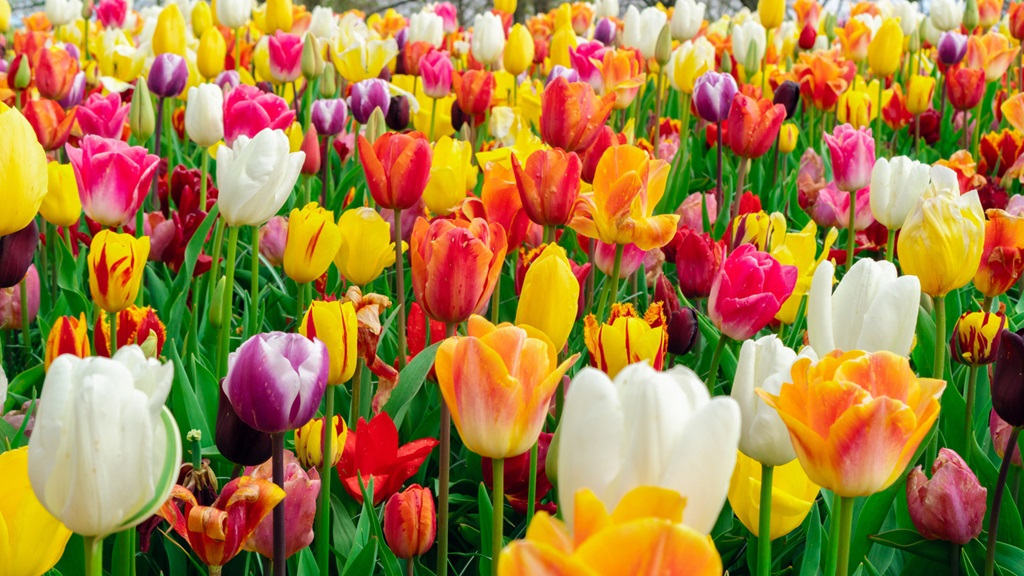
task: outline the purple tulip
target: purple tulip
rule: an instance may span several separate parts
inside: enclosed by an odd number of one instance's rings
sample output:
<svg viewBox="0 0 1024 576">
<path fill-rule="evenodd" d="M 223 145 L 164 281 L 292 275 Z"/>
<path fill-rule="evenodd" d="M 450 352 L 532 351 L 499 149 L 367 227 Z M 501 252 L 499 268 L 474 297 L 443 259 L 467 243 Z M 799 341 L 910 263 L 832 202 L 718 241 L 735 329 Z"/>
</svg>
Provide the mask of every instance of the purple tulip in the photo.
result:
<svg viewBox="0 0 1024 576">
<path fill-rule="evenodd" d="M 609 18 L 604 18 L 599 21 L 595 27 L 593 39 L 598 42 L 606 46 L 610 46 L 614 41 L 617 29 L 615 23 Z"/>
<path fill-rule="evenodd" d="M 66 96 L 58 102 L 64 110 L 69 110 L 77 106 L 81 103 L 85 93 L 86 81 L 85 73 L 80 71 L 74 77 L 71 88 Z"/>
<path fill-rule="evenodd" d="M 559 77 L 564 77 L 569 83 L 578 82 L 580 78 L 578 73 L 575 69 L 566 67 L 561 65 L 554 65 L 546 79 L 545 86 L 549 84 Z"/>
<path fill-rule="evenodd" d="M 219 73 L 215 80 L 215 83 L 224 90 L 227 91 L 241 84 L 240 75 L 237 70 L 226 70 Z"/>
<path fill-rule="evenodd" d="M 325 391 L 329 370 L 328 352 L 325 344 L 318 339 L 310 340 L 301 335 L 277 332 L 255 335 L 229 356 L 228 373 L 222 384 L 224 392 L 241 420 L 256 430 L 271 434 L 281 433 L 301 427 L 315 415 Z"/>
<path fill-rule="evenodd" d="M 966 53 L 968 40 L 967 36 L 958 32 L 947 31 L 941 35 L 938 44 L 938 58 L 940 62 L 947 66 L 952 66 L 960 62 L 964 57 Z"/>
<path fill-rule="evenodd" d="M 318 134 L 322 136 L 335 136 L 341 133 L 344 129 L 347 121 L 348 107 L 344 99 L 327 99 L 313 101 L 311 116 L 311 120 L 316 129 Z"/>
<path fill-rule="evenodd" d="M 728 116 L 732 102 L 738 90 L 737 84 L 731 75 L 709 71 L 698 78 L 695 83 L 693 93 L 693 98 L 698 115 L 706 121 L 714 123 L 724 121 Z"/>
<path fill-rule="evenodd" d="M 380 79 L 367 79 L 352 85 L 350 95 L 348 99 L 348 105 L 355 120 L 360 124 L 366 124 L 375 108 L 380 108 L 385 117 L 389 109 L 391 95 L 388 83 Z"/>
<path fill-rule="evenodd" d="M 188 71 L 187 64 L 184 58 L 175 54 L 165 53 L 157 56 L 152 65 L 148 78 L 147 84 L 151 92 L 162 98 L 177 97 L 185 88 L 188 78 Z"/>
<path fill-rule="evenodd" d="M 25 276 L 32 262 L 34 253 L 39 241 L 39 230 L 34 220 L 24 228 L 11 234 L 0 237 L 0 288 L 8 288 L 18 285 Z"/>
</svg>

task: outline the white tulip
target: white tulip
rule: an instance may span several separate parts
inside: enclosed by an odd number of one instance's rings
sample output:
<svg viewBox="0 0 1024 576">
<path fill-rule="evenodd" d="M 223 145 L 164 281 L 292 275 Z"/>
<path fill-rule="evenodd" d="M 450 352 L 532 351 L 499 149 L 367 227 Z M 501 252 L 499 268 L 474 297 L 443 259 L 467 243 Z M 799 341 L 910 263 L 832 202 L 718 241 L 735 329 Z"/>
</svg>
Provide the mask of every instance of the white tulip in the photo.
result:
<svg viewBox="0 0 1024 576">
<path fill-rule="evenodd" d="M 915 33 L 924 17 L 920 11 L 918 2 L 911 2 L 907 0 L 895 0 L 893 7 L 893 15 L 899 19 L 901 28 L 905 36 L 909 37 Z"/>
<path fill-rule="evenodd" d="M 83 359 L 67 354 L 55 359 L 46 375 L 28 451 L 28 473 L 33 490 L 45 508 L 71 530 L 84 536 L 102 537 L 134 526 L 149 518 L 166 501 L 177 478 L 182 455 L 179 430 L 171 413 L 164 405 L 173 381 L 173 365 L 146 358 L 139 346 L 127 346 L 117 351 L 113 358 L 93 357 Z"/>
<path fill-rule="evenodd" d="M 305 157 L 303 152 L 290 153 L 288 137 L 280 130 L 272 130 L 268 128 L 261 131 L 252 139 L 239 135 L 232 147 L 222 146 L 217 150 L 217 169 L 218 201 L 221 215 L 230 226 L 262 225 L 278 212 L 290 195 L 300 173 Z"/>
<path fill-rule="evenodd" d="M 768 335 L 756 340 L 745 340 L 741 348 L 731 394 L 738 404 L 741 414 L 741 430 L 739 448 L 745 455 L 767 466 L 781 466 L 796 458 L 788 430 L 777 411 L 766 404 L 755 392 L 758 387 L 771 394 L 778 395 L 783 384 L 791 381 L 791 368 L 798 358 L 806 357 L 816 362 L 817 356 L 810 347 L 806 347 L 799 356 L 775 335 Z"/>
<path fill-rule="evenodd" d="M 930 183 L 930 166 L 903 156 L 898 156 L 888 160 L 880 156 L 876 161 L 872 171 L 870 187 L 870 206 L 875 219 L 892 231 L 901 228 L 906 218 Z"/>
<path fill-rule="evenodd" d="M 767 47 L 766 31 L 762 25 L 752 19 L 749 19 L 742 24 L 738 24 L 733 27 L 732 40 L 734 55 L 737 62 L 746 66 L 758 67 L 763 60 Z"/>
<path fill-rule="evenodd" d="M 185 112 L 185 128 L 190 139 L 202 148 L 207 148 L 222 140 L 224 135 L 223 120 L 223 90 L 215 84 L 202 84 L 188 88 L 187 101 Z"/>
<path fill-rule="evenodd" d="M 409 20 L 407 42 L 421 41 L 428 42 L 436 48 L 440 48 L 443 44 L 444 38 L 444 23 L 442 18 L 438 15 L 432 12 L 421 12 L 413 14 Z"/>
<path fill-rule="evenodd" d="M 887 351 L 904 356 L 909 354 L 915 333 L 921 289 L 919 278 L 911 275 L 897 277 L 896 267 L 891 262 L 862 259 L 854 264 L 833 293 L 834 267 L 830 261 L 822 262 L 815 272 L 807 300 L 807 332 L 810 345 L 819 357 L 836 350 L 863 350 L 868 352 Z"/>
<path fill-rule="evenodd" d="M 54 27 L 59 27 L 69 24 L 82 17 L 83 4 L 81 0 L 46 0 L 45 5 L 45 11 L 47 18 Z"/>
<path fill-rule="evenodd" d="M 595 0 L 594 5 L 594 21 L 597 22 L 604 18 L 618 18 L 620 10 L 619 1 L 617 0 Z"/>
<path fill-rule="evenodd" d="M 494 64 L 500 60 L 505 42 L 505 35 L 504 28 L 501 18 L 495 14 L 488 12 L 484 14 L 479 14 L 475 17 L 471 43 L 471 51 L 474 58 L 485 66 Z"/>
<path fill-rule="evenodd" d="M 698 3 L 693 0 L 680 0 L 676 3 L 670 25 L 671 36 L 678 41 L 683 41 L 690 40 L 697 35 L 703 22 L 706 9 L 706 5 L 702 2 Z"/>
<path fill-rule="evenodd" d="M 340 31 L 340 27 L 335 15 L 330 7 L 322 6 L 316 6 L 312 9 L 308 31 L 320 40 L 332 42 L 338 37 Z"/>
<path fill-rule="evenodd" d="M 8 379 L 2 365 L 0 365 L 0 404 L 2 404 L 6 399 L 8 388 Z"/>
<path fill-rule="evenodd" d="M 658 38 L 667 21 L 666 14 L 654 7 L 649 7 L 640 12 L 632 4 L 627 10 L 625 18 L 622 40 L 624 46 L 639 49 L 645 59 L 654 58 Z"/>
<path fill-rule="evenodd" d="M 861 21 L 870 31 L 870 37 L 873 38 L 880 28 L 883 22 L 882 16 L 879 16 L 863 13 L 854 17 L 854 19 Z"/>
<path fill-rule="evenodd" d="M 557 472 L 560 505 L 567 525 L 572 526 L 574 496 L 580 489 L 589 488 L 611 510 L 629 490 L 640 486 L 659 486 L 677 491 L 688 499 L 683 523 L 704 534 L 711 531 L 724 504 L 735 463 L 740 431 L 740 411 L 735 401 L 727 397 L 710 398 L 706 387 L 693 371 L 680 366 L 661 373 L 642 362 L 624 368 L 613 381 L 598 369 L 586 368 L 576 376 L 569 388 L 560 426 Z"/>
<path fill-rule="evenodd" d="M 253 5 L 253 0 L 217 0 L 216 5 L 216 11 L 217 19 L 219 23 L 232 29 L 236 29 L 246 25 L 252 17 Z"/>
<path fill-rule="evenodd" d="M 935 194 L 947 194 L 958 198 L 961 194 L 958 177 L 956 172 L 948 167 L 940 165 L 935 165 L 930 168 L 930 181 L 925 191 L 931 190 Z"/>
<path fill-rule="evenodd" d="M 964 2 L 958 2 L 955 0 L 932 0 L 930 3 L 930 19 L 933 26 L 940 31 L 947 31 L 958 29 L 961 25 L 966 6 Z"/>
</svg>

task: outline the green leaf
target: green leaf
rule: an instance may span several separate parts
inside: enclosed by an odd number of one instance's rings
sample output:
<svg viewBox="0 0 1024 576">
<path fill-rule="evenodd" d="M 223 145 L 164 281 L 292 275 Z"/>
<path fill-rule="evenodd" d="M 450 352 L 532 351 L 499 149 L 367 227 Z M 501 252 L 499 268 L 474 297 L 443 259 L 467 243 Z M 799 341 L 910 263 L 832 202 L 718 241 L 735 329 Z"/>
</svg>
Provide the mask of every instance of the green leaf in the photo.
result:
<svg viewBox="0 0 1024 576">
<path fill-rule="evenodd" d="M 477 500 L 479 512 L 479 523 L 481 535 L 481 548 L 479 574 L 492 574 L 491 565 L 495 552 L 491 550 L 492 532 L 492 523 L 493 509 L 489 495 L 485 485 L 481 482 L 478 486 L 478 495 Z"/>
<path fill-rule="evenodd" d="M 822 545 L 823 533 L 818 505 L 812 506 L 805 522 L 807 526 L 805 530 L 806 536 L 806 543 L 803 556 L 801 559 L 799 576 L 815 576 L 819 573 L 819 569 L 822 559 Z"/>
<path fill-rule="evenodd" d="M 363 576 L 374 573 L 374 569 L 376 562 L 378 541 L 374 539 L 361 549 L 359 553 L 349 557 L 342 572 L 342 576 Z"/>
<path fill-rule="evenodd" d="M 195 265 L 201 252 L 207 236 L 219 212 L 219 207 L 216 203 L 196 230 L 186 249 L 183 265 L 179 271 L 173 285 L 166 305 L 169 311 L 165 317 L 167 322 L 166 331 L 170 338 L 176 338 L 180 337 L 181 322 L 185 315 L 185 308 L 188 294 L 191 287 Z"/>
<path fill-rule="evenodd" d="M 200 405 L 177 350 L 175 346 L 166 346 L 165 351 L 174 365 L 174 381 L 171 394 L 173 403 L 183 405 L 187 418 L 189 429 L 199 429 L 204 439 L 213 437 L 207 420 Z M 189 430 L 183 430 L 186 434 Z"/>
<path fill-rule="evenodd" d="M 43 383 L 45 375 L 45 370 L 43 364 L 38 364 L 35 366 L 23 371 L 14 378 L 10 383 L 8 389 L 8 397 L 4 405 L 4 412 L 9 411 L 13 406 L 15 400 L 12 395 L 26 396 L 30 390 L 36 389 Z"/>
<path fill-rule="evenodd" d="M 895 549 L 906 551 L 938 563 L 945 563 L 949 561 L 951 553 L 951 544 L 944 541 L 926 539 L 915 531 L 903 529 L 898 529 L 875 535 L 869 536 L 872 541 Z"/>
<path fill-rule="evenodd" d="M 850 558 L 851 566 L 858 566 L 867 555 L 871 546 L 869 536 L 879 532 L 891 508 L 897 494 L 904 489 L 904 481 L 900 480 L 895 483 L 887 489 L 871 496 L 866 499 L 855 515 L 855 523 L 851 546 Z M 904 474 L 901 478 L 905 478 Z"/>
<path fill-rule="evenodd" d="M 391 416 L 397 427 L 401 425 L 401 421 L 410 401 L 419 391 L 433 364 L 439 343 L 435 343 L 421 351 L 400 373 L 398 382 L 383 410 Z"/>
</svg>

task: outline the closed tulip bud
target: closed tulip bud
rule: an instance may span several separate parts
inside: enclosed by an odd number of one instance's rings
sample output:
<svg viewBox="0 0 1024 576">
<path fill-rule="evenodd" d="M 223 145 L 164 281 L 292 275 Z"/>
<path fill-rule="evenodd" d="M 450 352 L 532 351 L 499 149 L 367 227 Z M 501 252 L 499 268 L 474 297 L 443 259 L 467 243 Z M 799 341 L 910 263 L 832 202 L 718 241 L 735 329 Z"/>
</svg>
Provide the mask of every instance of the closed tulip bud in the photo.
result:
<svg viewBox="0 0 1024 576">
<path fill-rule="evenodd" d="M 1004 329 L 998 338 L 999 342 L 991 384 L 992 398 L 993 407 L 998 416 L 1012 426 L 1017 427 L 1024 425 L 1024 329 L 1015 333 Z"/>
<path fill-rule="evenodd" d="M 315 127 L 311 125 L 304 137 L 300 149 L 305 155 L 304 161 L 301 173 L 308 176 L 318 175 L 320 171 L 321 161 L 320 144 Z"/>
<path fill-rule="evenodd" d="M 765 28 L 770 30 L 777 28 L 781 25 L 785 15 L 785 8 L 786 4 L 785 0 L 759 0 L 757 7 L 757 12 L 761 23 Z"/>
<path fill-rule="evenodd" d="M 408 128 L 411 113 L 409 99 L 403 95 L 392 96 L 387 115 L 385 117 L 385 125 L 391 130 L 399 132 L 406 130 Z"/>
<path fill-rule="evenodd" d="M 336 72 L 332 69 L 325 66 L 325 72 L 320 76 L 319 89 L 321 98 L 326 99 L 331 99 L 336 97 L 337 87 Z"/>
<path fill-rule="evenodd" d="M 378 141 L 384 134 L 388 132 L 388 129 L 385 112 L 379 107 L 372 111 L 369 118 L 365 124 L 366 127 L 364 132 L 365 138 L 374 143 Z M 389 100 L 388 111 L 390 111 L 390 98 Z"/>
<path fill-rule="evenodd" d="M 499 15 L 487 12 L 482 14 L 477 14 L 474 23 L 471 41 L 471 53 L 474 59 L 486 66 L 494 64 L 500 59 L 505 43 L 505 36 L 504 25 Z"/>
<path fill-rule="evenodd" d="M 524 167 L 515 156 L 511 157 L 512 166 L 524 211 L 531 220 L 540 226 L 562 226 L 569 222 L 580 190 L 580 180 L 582 169 L 582 163 L 577 153 L 567 153 L 559 149 L 533 151 L 527 159 Z"/>
<path fill-rule="evenodd" d="M 773 104 L 781 104 L 785 107 L 786 113 L 786 119 L 792 119 L 796 111 L 800 96 L 800 85 L 792 80 L 786 80 L 775 89 L 773 100 Z"/>
<path fill-rule="evenodd" d="M 855 192 L 864 188 L 870 184 L 871 174 L 875 161 L 875 143 L 870 129 L 854 129 L 849 123 L 835 127 L 832 134 L 825 134 L 824 138 L 829 147 L 831 155 L 834 178 L 839 189 L 848 192 Z"/>
<path fill-rule="evenodd" d="M 414 483 L 402 492 L 393 494 L 384 507 L 383 533 L 387 544 L 397 558 L 408 559 L 423 555 L 433 546 L 436 534 L 436 517 L 434 501 L 430 490 Z"/>
<path fill-rule="evenodd" d="M 321 51 L 319 41 L 311 34 L 307 33 L 302 40 L 301 69 L 302 75 L 308 82 L 322 75 L 325 68 L 324 60 Z"/>
<path fill-rule="evenodd" d="M 196 56 L 196 66 L 200 74 L 207 79 L 213 79 L 223 72 L 227 53 L 227 44 L 219 29 L 210 26 L 201 36 Z"/>
<path fill-rule="evenodd" d="M 223 303 L 223 296 L 225 288 L 225 276 L 221 276 L 214 287 L 212 301 L 209 318 L 210 323 L 215 329 L 221 326 L 224 316 Z"/>
<path fill-rule="evenodd" d="M 683 356 L 696 346 L 700 339 L 698 316 L 696 310 L 691 307 L 681 307 L 674 288 L 663 273 L 658 278 L 655 290 L 655 301 L 663 302 L 663 310 L 666 316 L 668 337 L 667 353 Z"/>
<path fill-rule="evenodd" d="M 517 308 L 516 325 L 529 325 L 541 331 L 550 339 L 556 350 L 560 350 L 564 347 L 576 318 L 580 289 L 579 283 L 574 275 L 564 249 L 554 244 L 549 244 L 539 256 L 531 262 L 526 272 Z"/>
<path fill-rule="evenodd" d="M 368 187 L 374 199 L 380 206 L 390 209 L 409 209 L 422 197 L 429 179 L 432 155 L 430 145 L 422 134 L 414 132 L 410 134 L 400 134 L 388 133 L 372 142 L 362 136 L 358 138 L 359 158 L 367 175 Z"/>
<path fill-rule="evenodd" d="M 191 14 L 191 22 L 193 34 L 197 37 L 201 38 L 205 31 L 213 27 L 213 16 L 210 4 L 204 1 L 200 1 L 193 6 Z"/>
<path fill-rule="evenodd" d="M 170 98 L 177 97 L 184 89 L 188 80 L 188 68 L 185 58 L 174 53 L 164 53 L 157 56 L 154 61 L 147 80 L 148 87 L 151 92 L 161 98 Z"/>
<path fill-rule="evenodd" d="M 57 226 L 71 226 L 78 223 L 82 212 L 82 206 L 79 194 L 74 170 L 71 164 L 61 164 L 53 161 L 48 164 L 48 191 L 39 208 L 40 215 L 49 222 Z"/>
<path fill-rule="evenodd" d="M 209 148 L 215 144 L 223 138 L 223 91 L 217 86 L 213 84 L 202 84 L 189 88 L 185 113 L 185 129 L 190 139 L 202 148 Z"/>
<path fill-rule="evenodd" d="M 514 76 L 518 76 L 526 71 L 533 62 L 535 53 L 534 40 L 528 29 L 523 24 L 515 24 L 511 29 L 503 54 L 504 69 Z"/>
<path fill-rule="evenodd" d="M 962 24 L 969 33 L 974 31 L 978 26 L 980 19 L 979 9 L 977 0 L 967 0 L 964 10 Z"/>
<path fill-rule="evenodd" d="M 141 287 L 142 277 L 150 248 L 150 241 L 148 237 L 136 238 L 128 234 L 115 233 L 108 230 L 102 230 L 92 238 L 88 257 L 90 293 L 95 304 L 108 313 L 114 313 L 125 309 L 133 304 Z"/>
<path fill-rule="evenodd" d="M 155 115 L 151 98 L 146 82 L 140 77 L 136 83 L 136 87 L 129 110 L 129 126 L 131 132 L 139 142 L 146 142 L 155 131 Z"/>
<path fill-rule="evenodd" d="M 779 143 L 779 151 L 784 154 L 792 153 L 796 147 L 799 134 L 799 129 L 796 124 L 790 123 L 786 123 L 780 128 Z"/>
<path fill-rule="evenodd" d="M 164 7 L 159 14 L 152 40 L 153 53 L 159 55 L 167 53 L 178 55 L 184 57 L 186 53 L 186 25 L 183 14 L 177 4 L 172 3 Z"/>
<path fill-rule="evenodd" d="M 870 205 L 874 218 L 890 230 L 897 230 L 901 228 L 907 217 L 930 184 L 930 167 L 926 164 L 913 160 L 905 156 L 897 156 L 888 161 L 884 156 L 877 159 L 872 170 L 870 185 Z"/>
<path fill-rule="evenodd" d="M 19 91 L 27 89 L 31 83 L 32 79 L 32 72 L 30 62 L 28 56 L 23 53 L 17 55 L 14 59 L 8 71 L 8 78 L 13 78 L 12 88 Z"/>
<path fill-rule="evenodd" d="M 332 433 L 330 460 L 330 466 L 333 467 L 337 465 L 341 458 L 349 431 L 345 421 L 336 414 L 333 418 L 333 426 L 325 430 L 323 418 L 314 418 L 301 427 L 295 430 L 295 454 L 301 464 L 305 468 L 321 468 L 323 461 L 323 451 L 325 434 Z"/>
<path fill-rule="evenodd" d="M 928 110 L 931 104 L 934 93 L 936 81 L 934 77 L 921 75 L 913 75 L 909 82 L 906 103 L 907 110 L 914 115 L 920 114 Z"/>
<path fill-rule="evenodd" d="M 951 357 L 958 362 L 971 366 L 982 366 L 994 362 L 999 345 L 999 340 L 1006 323 L 1005 315 L 1000 312 L 965 312 L 960 317 L 954 327 L 949 344 Z"/>
<path fill-rule="evenodd" d="M 904 35 L 899 23 L 896 19 L 890 18 L 885 20 L 870 42 L 868 50 L 868 61 L 871 71 L 878 77 L 888 77 L 896 71 L 901 61 Z"/>
<path fill-rule="evenodd" d="M 322 341 L 326 346 L 331 367 L 327 379 L 327 384 L 332 386 L 342 384 L 350 380 L 354 374 L 357 357 L 357 336 L 358 324 L 354 305 L 350 302 L 330 301 L 331 302 L 314 301 L 305 314 L 299 327 L 299 333 L 312 340 Z"/>
<path fill-rule="evenodd" d="M 814 26 L 809 23 L 805 24 L 799 35 L 798 44 L 799 48 L 806 51 L 813 49 L 816 43 L 818 33 Z"/>
<path fill-rule="evenodd" d="M 341 234 L 334 219 L 333 212 L 324 209 L 315 202 L 311 202 L 301 209 L 297 208 L 293 209 L 289 217 L 288 236 L 284 258 L 284 269 L 287 275 L 298 283 L 302 284 L 314 281 L 326 272 L 339 248 L 341 241 Z"/>
<path fill-rule="evenodd" d="M 33 219 L 24 229 L 0 237 L 0 289 L 15 287 L 23 280 L 31 265 L 36 248 L 39 242 L 39 228 Z"/>
<path fill-rule="evenodd" d="M 1010 36 L 1019 41 L 1024 40 L 1024 3 L 1020 2 L 1012 2 L 1009 7 L 1008 16 L 1009 14 L 1008 24 Z"/>
<path fill-rule="evenodd" d="M 927 479 L 920 465 L 913 469 L 908 476 L 906 487 L 909 511 L 913 523 L 922 536 L 931 540 L 943 540 L 960 545 L 967 544 L 981 533 L 985 516 L 987 490 L 981 486 L 976 476 L 963 459 L 955 452 L 948 448 L 940 448 L 938 457 L 932 465 L 932 479 Z"/>
<path fill-rule="evenodd" d="M 727 118 L 738 89 L 735 81 L 731 75 L 709 71 L 697 79 L 694 85 L 693 94 L 694 103 L 698 114 L 702 119 L 708 122 L 721 122 Z"/>
<path fill-rule="evenodd" d="M 672 53 L 672 41 L 669 24 L 667 22 L 662 28 L 657 38 L 655 46 L 654 58 L 659 66 L 664 66 L 668 63 Z"/>
</svg>

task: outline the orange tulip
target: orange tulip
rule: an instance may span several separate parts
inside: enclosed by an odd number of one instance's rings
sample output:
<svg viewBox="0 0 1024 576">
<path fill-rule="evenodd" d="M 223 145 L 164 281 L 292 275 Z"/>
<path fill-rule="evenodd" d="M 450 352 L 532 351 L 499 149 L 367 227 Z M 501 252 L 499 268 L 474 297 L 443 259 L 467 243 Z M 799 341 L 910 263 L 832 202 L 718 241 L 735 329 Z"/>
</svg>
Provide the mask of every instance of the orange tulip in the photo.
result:
<svg viewBox="0 0 1024 576">
<path fill-rule="evenodd" d="M 997 23 L 1002 15 L 1004 0 L 978 0 L 979 21 L 978 22 L 980 28 L 985 29 L 989 29 Z"/>
<path fill-rule="evenodd" d="M 476 116 L 484 113 L 490 106 L 496 86 L 496 80 L 492 72 L 479 70 L 471 70 L 458 74 L 454 74 L 452 78 L 452 84 L 457 103 L 462 112 L 470 116 Z"/>
<path fill-rule="evenodd" d="M 364 136 L 360 135 L 358 140 L 359 157 L 366 175 L 367 185 L 374 199 L 380 206 L 390 209 L 406 209 L 412 207 L 422 197 L 429 179 L 432 157 L 432 151 L 426 138 L 419 132 L 404 134 L 388 132 L 381 136 L 371 145 Z"/>
<path fill-rule="evenodd" d="M 561 76 L 547 86 L 542 93 L 540 128 L 542 140 L 550 146 L 572 152 L 580 152 L 590 146 L 597 137 L 608 118 L 615 102 L 615 95 L 609 92 L 599 99 L 590 85 L 582 82 L 570 82 Z"/>
<path fill-rule="evenodd" d="M 968 67 L 983 70 L 987 82 L 993 82 L 1000 79 L 1004 75 L 1019 51 L 1020 47 L 1012 47 L 1008 38 L 998 33 L 992 32 L 979 36 L 970 35 L 965 59 Z"/>
<path fill-rule="evenodd" d="M 1024 93 L 1018 93 L 1001 103 L 1000 110 L 1008 123 L 1019 132 L 1024 132 Z M 1024 16 L 1024 10 L 1022 10 L 1022 16 Z"/>
<path fill-rule="evenodd" d="M 410 241 L 412 284 L 416 299 L 429 317 L 437 321 L 452 324 L 463 322 L 475 313 L 482 312 L 486 307 L 499 277 L 507 247 L 506 235 L 501 225 L 476 217 L 472 221 L 436 219 L 432 223 L 420 217 L 415 223 Z"/>
<path fill-rule="evenodd" d="M 854 78 L 856 69 L 853 63 L 841 57 L 836 49 L 825 52 L 800 52 L 799 60 L 794 66 L 793 71 L 800 84 L 802 96 L 812 102 L 817 109 L 824 111 L 831 111 L 837 103 L 839 95 L 845 91 Z"/>
<path fill-rule="evenodd" d="M 975 107 L 984 95 L 985 87 L 985 72 L 980 69 L 959 66 L 948 69 L 945 76 L 947 96 L 952 106 L 958 110 L 969 110 Z"/>
<path fill-rule="evenodd" d="M 687 500 L 676 492 L 659 487 L 643 486 L 628 492 L 611 513 L 590 489 L 580 490 L 575 497 L 575 512 L 571 531 L 563 522 L 542 511 L 537 514 L 527 530 L 525 539 L 513 541 L 501 552 L 498 570 L 499 576 L 553 576 L 595 574 L 629 574 L 639 576 L 720 576 L 723 569 L 721 558 L 710 539 L 682 523 Z"/>
<path fill-rule="evenodd" d="M 734 154 L 748 159 L 757 158 L 765 154 L 777 138 L 782 124 L 786 117 L 785 107 L 781 104 L 773 104 L 771 100 L 763 98 L 756 100 L 739 92 L 733 100 L 725 129 L 726 143 Z"/>
<path fill-rule="evenodd" d="M 796 0 L 793 5 L 793 8 L 796 13 L 797 19 L 797 30 L 801 30 L 808 25 L 817 30 L 822 9 L 821 5 L 815 0 Z"/>
<path fill-rule="evenodd" d="M 844 56 L 849 59 L 859 62 L 867 58 L 869 45 L 871 40 L 871 30 L 863 21 L 851 17 L 847 22 L 846 26 L 837 30 L 837 37 L 842 48 Z"/>
<path fill-rule="evenodd" d="M 576 153 L 567 153 L 558 149 L 533 151 L 523 167 L 513 153 L 511 157 L 512 166 L 523 207 L 530 220 L 542 226 L 560 226 L 566 224 L 569 220 L 581 186 L 582 162 Z"/>
<path fill-rule="evenodd" d="M 64 146 L 74 124 L 75 116 L 75 109 L 66 114 L 62 107 L 54 100 L 41 99 L 28 102 L 24 108 L 23 113 L 35 132 L 38 140 L 43 149 L 48 152 L 55 150 Z"/>
<path fill-rule="evenodd" d="M 68 51 L 62 48 L 43 49 L 39 54 L 38 61 L 33 68 L 35 82 L 41 96 L 53 100 L 60 100 L 67 96 L 72 86 L 75 76 L 79 70 L 79 63 Z"/>
<path fill-rule="evenodd" d="M 1024 40 L 1024 2 L 1012 2 L 1009 7 L 1008 13 L 1009 19 L 1009 30 L 1011 37 L 1019 41 Z"/>
<path fill-rule="evenodd" d="M 643 70 L 641 58 L 634 50 L 620 50 L 610 49 L 605 51 L 600 67 L 605 93 L 613 93 L 615 97 L 614 109 L 621 110 L 628 108 L 639 92 L 640 88 L 646 81 L 646 75 Z"/>
<path fill-rule="evenodd" d="M 980 266 L 974 277 L 974 285 L 987 297 L 993 298 L 1004 293 L 1017 282 L 1024 270 L 1024 217 L 1013 216 L 1004 211 L 992 209 L 986 212 L 988 219 L 985 226 L 985 239 Z"/>
<path fill-rule="evenodd" d="M 452 337 L 444 341 L 437 352 L 435 367 L 440 389 L 464 444 L 471 452 L 493 459 L 509 458 L 525 453 L 535 444 L 542 429 L 552 396 L 562 377 L 578 356 L 573 356 L 558 365 L 556 348 L 543 333 L 530 327 L 517 327 L 507 323 L 496 326 L 479 316 L 469 317 L 466 337 Z"/>
<path fill-rule="evenodd" d="M 501 225 L 506 235 L 509 250 L 517 250 L 522 244 L 532 227 L 538 226 L 532 222 L 525 210 L 513 170 L 505 167 L 496 161 L 485 166 L 483 184 L 480 196 L 488 221 Z"/>
<path fill-rule="evenodd" d="M 570 226 L 582 235 L 607 243 L 624 245 L 632 243 L 644 250 L 659 248 L 667 244 L 675 234 L 680 216 L 672 214 L 653 215 L 653 211 L 664 193 L 669 170 L 668 162 L 658 159 L 651 159 L 646 152 L 636 146 L 620 145 L 607 148 L 598 164 L 595 174 L 593 193 L 581 196 Z"/>
<path fill-rule="evenodd" d="M 46 343 L 44 367 L 47 370 L 54 359 L 63 354 L 72 354 L 83 359 L 90 355 L 90 347 L 88 337 L 88 325 L 84 312 L 79 317 L 65 316 L 59 317 L 50 330 Z"/>
<path fill-rule="evenodd" d="M 812 481 L 842 497 L 866 496 L 884 490 L 902 475 L 918 447 L 939 416 L 939 398 L 945 387 L 943 380 L 918 378 L 911 369 L 908 359 L 890 352 L 835 351 L 814 364 L 810 359 L 799 359 L 791 371 L 792 382 L 783 385 L 778 396 L 756 390 L 766 403 L 777 410 L 789 431 L 798 459 Z"/>
</svg>

